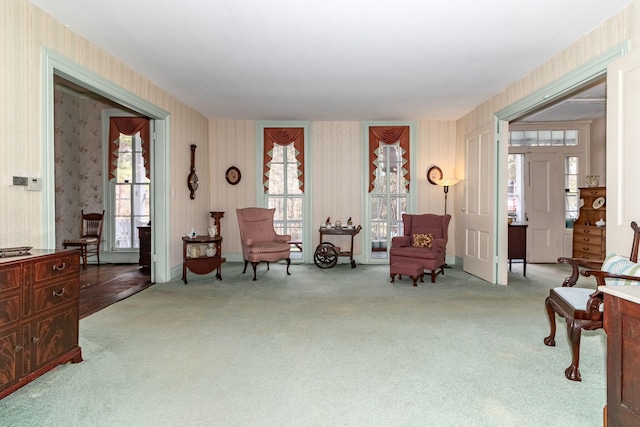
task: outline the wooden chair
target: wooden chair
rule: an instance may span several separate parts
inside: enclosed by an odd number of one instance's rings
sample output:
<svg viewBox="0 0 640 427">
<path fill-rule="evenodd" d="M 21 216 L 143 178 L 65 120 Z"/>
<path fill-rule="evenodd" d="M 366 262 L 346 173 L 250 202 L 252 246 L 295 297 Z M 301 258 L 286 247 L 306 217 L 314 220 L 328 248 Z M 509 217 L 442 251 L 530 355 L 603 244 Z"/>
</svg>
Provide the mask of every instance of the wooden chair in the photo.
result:
<svg viewBox="0 0 640 427">
<path fill-rule="evenodd" d="M 256 268 L 259 263 L 263 261 L 267 262 L 267 269 L 269 269 L 269 263 L 285 259 L 287 263 L 287 275 L 289 275 L 290 257 L 291 245 L 290 247 L 291 235 L 278 235 L 274 228 L 274 219 L 275 209 L 252 207 L 241 209 L 236 209 L 240 231 L 242 251 L 243 251 L 244 266 L 243 275 L 246 271 L 248 262 L 252 263 L 254 275 L 253 280 L 256 281 Z"/>
<path fill-rule="evenodd" d="M 87 264 L 87 260 L 89 256 L 96 256 L 98 265 L 100 265 L 100 246 L 102 239 L 102 234 L 104 219 L 104 210 L 100 213 L 87 213 L 86 215 L 82 209 L 81 214 L 81 229 L 80 238 L 76 239 L 68 239 L 63 241 L 63 248 L 76 247 L 80 249 L 80 255 L 85 268 Z"/>
<path fill-rule="evenodd" d="M 605 285 L 605 279 L 640 280 L 640 277 L 619 275 L 601 270 L 603 262 L 573 258 L 559 258 L 558 263 L 569 263 L 572 267 L 572 274 L 564 280 L 562 286 L 550 290 L 550 294 L 544 301 L 550 324 L 550 335 L 543 340 L 547 346 L 555 346 L 555 339 L 556 327 L 555 318 L 556 314 L 566 319 L 568 337 L 571 344 L 572 358 L 571 364 L 565 371 L 566 378 L 575 381 L 582 381 L 579 369 L 581 330 L 595 330 L 603 327 L 603 294 L 596 288 L 595 293 L 593 289 L 574 287 L 581 273 L 585 276 L 595 276 L 597 281 L 597 286 Z M 638 258 L 638 250 L 640 242 L 640 227 L 633 221 L 631 227 L 634 233 L 631 252 L 629 260 L 635 263 Z"/>
</svg>

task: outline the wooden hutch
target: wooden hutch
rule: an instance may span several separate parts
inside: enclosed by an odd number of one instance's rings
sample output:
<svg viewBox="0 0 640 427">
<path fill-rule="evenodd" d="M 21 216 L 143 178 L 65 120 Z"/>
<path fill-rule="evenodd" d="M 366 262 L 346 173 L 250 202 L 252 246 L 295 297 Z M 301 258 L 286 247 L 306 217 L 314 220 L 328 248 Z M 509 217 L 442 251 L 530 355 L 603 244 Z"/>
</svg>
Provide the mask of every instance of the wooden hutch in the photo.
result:
<svg viewBox="0 0 640 427">
<path fill-rule="evenodd" d="M 606 221 L 606 187 L 588 187 L 586 188 L 580 188 L 580 197 L 583 201 L 579 216 L 573 226 L 573 258 L 580 258 L 598 262 L 603 261 L 606 256 L 606 226 L 599 226 L 595 224 L 601 220 Z"/>
</svg>

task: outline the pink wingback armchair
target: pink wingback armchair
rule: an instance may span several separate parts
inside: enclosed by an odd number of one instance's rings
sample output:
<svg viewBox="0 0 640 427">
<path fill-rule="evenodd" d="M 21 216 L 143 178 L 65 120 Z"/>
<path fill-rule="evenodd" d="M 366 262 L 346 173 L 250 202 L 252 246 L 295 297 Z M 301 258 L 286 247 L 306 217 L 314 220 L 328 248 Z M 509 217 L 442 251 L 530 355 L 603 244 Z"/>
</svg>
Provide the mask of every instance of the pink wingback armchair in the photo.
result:
<svg viewBox="0 0 640 427">
<path fill-rule="evenodd" d="M 434 283 L 437 274 L 444 274 L 446 247 L 448 239 L 448 228 L 451 216 L 447 215 L 421 214 L 419 215 L 413 214 L 403 214 L 404 231 L 404 235 L 392 238 L 392 246 L 390 250 L 390 265 L 399 262 L 410 262 L 421 265 L 427 270 L 431 270 L 431 282 Z M 417 247 L 413 246 L 414 240 L 414 236 L 420 234 L 429 234 L 433 235 L 433 240 L 430 247 Z"/>
<path fill-rule="evenodd" d="M 254 275 L 253 281 L 256 281 L 256 268 L 259 262 L 263 261 L 267 262 L 267 269 L 269 269 L 269 263 L 281 260 L 286 258 L 287 264 L 287 275 L 290 275 L 289 271 L 290 261 L 290 244 L 288 243 L 291 239 L 291 235 L 280 235 L 276 233 L 273 224 L 275 209 L 251 207 L 250 208 L 236 209 L 240 231 L 241 243 L 243 252 L 244 266 L 243 275 L 246 271 L 248 262 L 252 263 Z"/>
</svg>

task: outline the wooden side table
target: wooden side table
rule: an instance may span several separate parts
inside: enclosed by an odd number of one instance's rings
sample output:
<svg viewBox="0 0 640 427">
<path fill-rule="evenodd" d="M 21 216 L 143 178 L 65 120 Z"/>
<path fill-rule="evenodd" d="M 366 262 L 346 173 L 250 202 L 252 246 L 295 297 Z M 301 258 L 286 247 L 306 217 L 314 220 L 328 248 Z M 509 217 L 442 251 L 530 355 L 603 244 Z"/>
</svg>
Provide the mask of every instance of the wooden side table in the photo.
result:
<svg viewBox="0 0 640 427">
<path fill-rule="evenodd" d="M 218 236 L 213 237 L 207 236 L 198 236 L 194 238 L 182 236 L 183 246 L 183 272 L 182 279 L 187 285 L 187 269 L 197 274 L 207 274 L 217 269 L 216 278 L 222 281 L 221 270 L 221 264 L 227 260 L 222 257 L 222 237 Z M 214 254 L 211 256 L 206 254 L 206 249 L 210 246 L 214 247 Z"/>
<path fill-rule="evenodd" d="M 527 229 L 527 224 L 509 224 L 508 229 L 508 251 L 509 271 L 511 271 L 512 263 L 513 260 L 520 260 L 523 264 L 523 276 L 526 276 L 526 262 L 527 264 L 526 255 L 527 241 L 526 237 Z"/>
</svg>

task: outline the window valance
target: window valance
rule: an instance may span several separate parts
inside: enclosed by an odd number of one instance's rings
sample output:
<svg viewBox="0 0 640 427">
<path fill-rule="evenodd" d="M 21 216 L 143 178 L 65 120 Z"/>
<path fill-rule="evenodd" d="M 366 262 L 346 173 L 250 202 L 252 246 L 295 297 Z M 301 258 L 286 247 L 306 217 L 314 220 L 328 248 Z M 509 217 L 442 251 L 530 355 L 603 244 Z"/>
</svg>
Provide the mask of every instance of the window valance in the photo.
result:
<svg viewBox="0 0 640 427">
<path fill-rule="evenodd" d="M 410 184 L 410 154 L 409 150 L 410 140 L 410 130 L 409 126 L 370 126 L 369 129 L 369 192 L 374 190 L 375 172 L 377 168 L 377 151 L 380 142 L 387 144 L 394 144 L 398 141 L 402 150 L 403 168 L 403 175 L 405 182 L 405 186 L 408 192 Z"/>
<path fill-rule="evenodd" d="M 119 146 L 118 141 L 121 134 L 132 136 L 140 131 L 142 153 L 144 164 L 146 177 L 150 179 L 150 152 L 149 148 L 150 128 L 150 119 L 142 117 L 111 117 L 110 120 L 108 160 L 109 174 L 109 180 L 116 178 L 116 173 L 118 158 L 118 152 Z"/>
<path fill-rule="evenodd" d="M 269 186 L 269 174 L 273 148 L 277 144 L 283 146 L 293 143 L 294 145 L 296 158 L 298 166 L 298 184 L 301 191 L 304 192 L 304 128 L 264 128 L 264 148 L 263 171 L 263 190 L 267 194 Z"/>
</svg>

